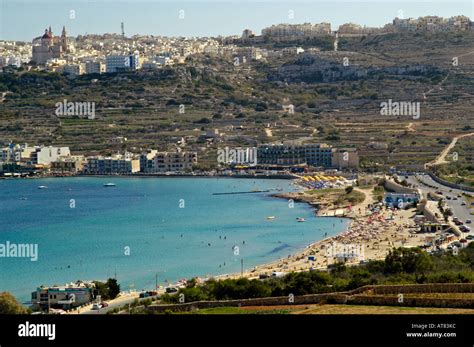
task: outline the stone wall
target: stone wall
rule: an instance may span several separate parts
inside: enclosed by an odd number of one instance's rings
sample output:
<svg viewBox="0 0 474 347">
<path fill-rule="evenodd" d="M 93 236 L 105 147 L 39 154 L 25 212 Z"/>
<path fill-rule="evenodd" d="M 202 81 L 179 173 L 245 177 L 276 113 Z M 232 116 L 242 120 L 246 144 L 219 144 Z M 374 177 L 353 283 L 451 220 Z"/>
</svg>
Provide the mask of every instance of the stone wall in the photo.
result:
<svg viewBox="0 0 474 347">
<path fill-rule="evenodd" d="M 203 301 L 179 304 L 155 305 L 151 305 L 147 307 L 148 311 L 154 313 L 162 313 L 167 311 L 178 312 L 185 312 L 200 309 L 223 307 L 264 306 L 318 304 L 322 303 L 339 304 L 384 305 L 410 306 L 431 307 L 465 307 L 474 308 L 474 300 L 470 299 L 419 298 L 404 298 L 403 305 L 398 302 L 398 294 L 417 293 L 474 293 L 474 283 L 443 283 L 441 284 L 388 285 L 371 285 L 365 286 L 346 292 L 315 294 L 296 296 L 291 300 L 289 296 L 273 297 L 233 300 Z M 393 296 L 384 296 L 382 295 L 393 294 Z M 370 292 L 371 295 L 362 295 Z"/>
</svg>

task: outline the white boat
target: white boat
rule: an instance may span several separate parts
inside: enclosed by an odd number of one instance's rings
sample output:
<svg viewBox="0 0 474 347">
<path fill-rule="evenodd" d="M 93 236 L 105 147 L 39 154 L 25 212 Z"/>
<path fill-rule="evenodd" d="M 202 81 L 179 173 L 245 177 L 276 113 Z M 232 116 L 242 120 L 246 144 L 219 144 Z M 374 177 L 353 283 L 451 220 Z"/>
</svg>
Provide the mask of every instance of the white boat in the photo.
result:
<svg viewBox="0 0 474 347">
<path fill-rule="evenodd" d="M 270 220 L 276 219 L 275 218 L 275 216 L 268 216 L 267 219 Z"/>
<path fill-rule="evenodd" d="M 39 188 L 37 189 L 46 189 L 49 187 L 42 185 L 37 187 Z"/>
<path fill-rule="evenodd" d="M 113 183 L 108 183 L 104 184 L 104 187 L 113 187 L 117 186 Z"/>
<path fill-rule="evenodd" d="M 297 220 L 297 222 L 305 222 L 305 219 L 300 217 L 298 217 Z"/>
</svg>

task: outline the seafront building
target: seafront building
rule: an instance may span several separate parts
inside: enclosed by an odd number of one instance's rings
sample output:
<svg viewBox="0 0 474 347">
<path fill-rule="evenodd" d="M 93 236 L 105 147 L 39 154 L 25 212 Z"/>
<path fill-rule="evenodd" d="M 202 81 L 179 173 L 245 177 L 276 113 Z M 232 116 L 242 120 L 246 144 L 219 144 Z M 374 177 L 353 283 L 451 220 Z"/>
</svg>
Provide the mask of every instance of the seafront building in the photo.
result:
<svg viewBox="0 0 474 347">
<path fill-rule="evenodd" d="M 46 310 L 50 308 L 57 308 L 68 309 L 89 303 L 94 299 L 94 291 L 95 285 L 91 282 L 86 282 L 78 281 L 75 283 L 71 283 L 64 286 L 43 287 L 43 286 L 37 288 L 36 291 L 32 292 L 31 297 L 32 308 Z"/>
<path fill-rule="evenodd" d="M 60 158 L 70 156 L 70 152 L 69 147 L 62 147 L 48 146 L 46 147 L 40 147 L 31 153 L 31 162 L 34 164 L 50 165 L 51 163 L 60 159 Z"/>
<path fill-rule="evenodd" d="M 95 157 L 88 157 L 86 165 L 84 167 L 84 173 L 89 174 L 101 175 L 114 174 L 130 174 L 135 173 L 140 171 L 140 160 L 129 156 L 123 155 L 117 155 L 113 157 L 105 157 L 101 156 Z"/>
<path fill-rule="evenodd" d="M 152 150 L 144 153 L 140 156 L 140 171 L 144 173 L 160 173 L 192 170 L 193 165 L 197 164 L 197 153 L 195 152 L 178 151 L 174 152 L 160 152 Z"/>
<path fill-rule="evenodd" d="M 82 172 L 86 163 L 86 158 L 82 155 L 72 155 L 67 157 L 61 158 L 59 160 L 51 162 L 50 168 L 51 172 L 64 174 L 65 173 L 76 174 Z"/>
<path fill-rule="evenodd" d="M 45 165 L 49 165 L 53 162 L 58 160 L 61 158 L 70 156 L 70 152 L 69 147 L 43 146 L 28 146 L 28 144 L 10 144 L 9 146 L 5 147 L 0 150 L 0 162 L 5 163 L 21 163 L 33 165 L 36 164 Z"/>
<path fill-rule="evenodd" d="M 296 144 L 262 145 L 258 147 L 257 152 L 258 165 L 277 165 L 281 166 L 308 165 L 316 167 L 329 168 L 357 168 L 359 163 L 358 151 L 354 148 L 334 148 L 326 144 L 322 143 L 320 144 Z"/>
</svg>

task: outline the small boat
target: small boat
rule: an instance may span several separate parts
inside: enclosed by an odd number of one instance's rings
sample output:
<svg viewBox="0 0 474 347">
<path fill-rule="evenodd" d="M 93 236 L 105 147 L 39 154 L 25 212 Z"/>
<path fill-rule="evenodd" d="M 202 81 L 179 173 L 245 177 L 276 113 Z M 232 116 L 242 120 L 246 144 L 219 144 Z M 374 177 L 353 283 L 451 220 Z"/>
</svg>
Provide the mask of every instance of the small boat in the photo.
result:
<svg viewBox="0 0 474 347">
<path fill-rule="evenodd" d="M 267 219 L 270 220 L 276 219 L 275 218 L 275 216 L 268 216 Z"/>
<path fill-rule="evenodd" d="M 27 200 L 27 198 L 25 197 L 21 197 L 20 200 Z"/>
<path fill-rule="evenodd" d="M 108 183 L 104 184 L 104 187 L 113 187 L 117 186 L 113 183 Z"/>
<path fill-rule="evenodd" d="M 299 218 L 296 218 L 297 222 L 305 222 L 305 219 L 301 217 L 297 217 Z"/>
<path fill-rule="evenodd" d="M 46 189 L 49 187 L 42 185 L 37 187 L 39 188 L 37 189 Z"/>
</svg>

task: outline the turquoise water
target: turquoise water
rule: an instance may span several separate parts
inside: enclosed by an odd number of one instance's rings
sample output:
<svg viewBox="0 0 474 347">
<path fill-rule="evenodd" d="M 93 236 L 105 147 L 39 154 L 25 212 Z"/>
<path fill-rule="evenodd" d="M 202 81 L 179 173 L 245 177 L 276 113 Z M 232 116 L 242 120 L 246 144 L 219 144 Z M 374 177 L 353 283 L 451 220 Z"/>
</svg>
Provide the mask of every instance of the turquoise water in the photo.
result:
<svg viewBox="0 0 474 347">
<path fill-rule="evenodd" d="M 0 243 L 38 243 L 38 260 L 34 262 L 27 258 L 0 258 L 0 291 L 10 291 L 22 301 L 29 301 L 31 292 L 39 285 L 63 284 L 80 279 L 87 280 L 103 280 L 116 275 L 122 289 L 152 289 L 155 284 L 155 273 L 161 285 L 184 278 L 239 272 L 242 257 L 245 269 L 287 256 L 322 238 L 325 232 L 332 235 L 345 229 L 348 221 L 337 218 L 318 218 L 307 204 L 297 203 L 290 209 L 287 200 L 273 198 L 266 193 L 231 195 L 211 195 L 216 192 L 262 190 L 279 188 L 289 192 L 295 190 L 290 180 L 206 178 L 129 178 L 117 177 L 99 178 L 78 177 L 25 180 L 0 180 Z M 297 217 L 306 218 L 305 224 L 296 222 Z M 116 187 L 102 187 L 107 182 L 115 183 Z M 233 246 L 239 246 L 239 255 L 235 255 Z M 268 220 L 266 216 L 275 216 L 275 220 Z M 37 189 L 43 184 L 49 189 Z M 76 204 L 71 209 L 71 198 Z"/>
</svg>

